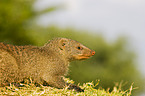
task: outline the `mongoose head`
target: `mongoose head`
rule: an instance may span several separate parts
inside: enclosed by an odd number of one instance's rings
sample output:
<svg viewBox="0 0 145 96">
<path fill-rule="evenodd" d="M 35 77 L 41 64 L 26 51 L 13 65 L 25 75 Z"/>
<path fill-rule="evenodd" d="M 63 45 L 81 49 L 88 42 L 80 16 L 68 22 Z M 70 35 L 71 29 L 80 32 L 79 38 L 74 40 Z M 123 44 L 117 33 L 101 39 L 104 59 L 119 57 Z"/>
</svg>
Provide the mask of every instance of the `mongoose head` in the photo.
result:
<svg viewBox="0 0 145 96">
<path fill-rule="evenodd" d="M 77 41 L 65 38 L 56 38 L 52 40 L 51 40 L 49 44 L 48 45 L 50 44 L 51 46 L 54 45 L 56 46 L 52 48 L 57 48 L 57 51 L 55 52 L 59 52 L 61 54 L 70 61 L 75 60 L 79 60 L 86 59 L 94 55 L 95 53 L 96 52 L 86 47 Z"/>
</svg>

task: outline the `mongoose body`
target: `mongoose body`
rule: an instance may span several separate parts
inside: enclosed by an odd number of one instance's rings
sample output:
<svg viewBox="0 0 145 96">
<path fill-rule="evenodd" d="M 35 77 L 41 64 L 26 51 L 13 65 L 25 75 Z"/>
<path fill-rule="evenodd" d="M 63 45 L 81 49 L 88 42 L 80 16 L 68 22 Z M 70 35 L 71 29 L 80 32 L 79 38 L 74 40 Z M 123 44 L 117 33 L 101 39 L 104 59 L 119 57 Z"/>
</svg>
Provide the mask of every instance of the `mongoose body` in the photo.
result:
<svg viewBox="0 0 145 96">
<path fill-rule="evenodd" d="M 51 40 L 43 46 L 39 47 L 35 46 L 29 46 L 31 45 L 25 46 L 17 46 L 1 43 L 0 44 L 0 86 L 4 86 L 8 84 L 8 83 L 19 82 L 23 81 L 26 78 L 30 78 L 30 76 L 33 80 L 35 82 L 39 84 L 44 84 L 44 82 L 45 82 L 50 85 L 57 88 L 63 88 L 67 85 L 65 81 L 64 82 L 63 77 L 67 72 L 69 64 L 70 61 L 77 60 L 86 59 L 90 57 L 96 53 L 92 50 L 91 50 L 78 42 L 70 39 L 64 38 L 56 38 L 52 40 Z"/>
</svg>

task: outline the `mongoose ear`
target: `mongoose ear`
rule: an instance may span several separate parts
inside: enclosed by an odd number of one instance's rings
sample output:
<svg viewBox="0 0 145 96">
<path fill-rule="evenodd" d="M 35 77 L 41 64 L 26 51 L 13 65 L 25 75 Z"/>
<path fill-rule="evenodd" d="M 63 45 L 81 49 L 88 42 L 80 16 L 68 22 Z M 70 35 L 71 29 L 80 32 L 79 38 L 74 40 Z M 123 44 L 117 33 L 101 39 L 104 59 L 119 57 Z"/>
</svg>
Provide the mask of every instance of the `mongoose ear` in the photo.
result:
<svg viewBox="0 0 145 96">
<path fill-rule="evenodd" d="M 67 39 L 64 38 L 60 40 L 59 43 L 59 47 L 62 51 L 64 49 L 67 43 Z"/>
</svg>

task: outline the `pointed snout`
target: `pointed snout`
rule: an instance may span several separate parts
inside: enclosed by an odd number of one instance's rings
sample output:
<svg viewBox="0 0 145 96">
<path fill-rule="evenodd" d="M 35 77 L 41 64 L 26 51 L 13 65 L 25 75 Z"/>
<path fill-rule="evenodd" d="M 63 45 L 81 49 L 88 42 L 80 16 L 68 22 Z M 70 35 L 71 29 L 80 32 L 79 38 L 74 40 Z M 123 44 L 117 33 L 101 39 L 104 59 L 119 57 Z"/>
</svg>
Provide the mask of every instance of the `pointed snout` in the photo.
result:
<svg viewBox="0 0 145 96">
<path fill-rule="evenodd" d="M 92 56 L 95 55 L 95 51 L 92 50 L 91 52 Z"/>
</svg>

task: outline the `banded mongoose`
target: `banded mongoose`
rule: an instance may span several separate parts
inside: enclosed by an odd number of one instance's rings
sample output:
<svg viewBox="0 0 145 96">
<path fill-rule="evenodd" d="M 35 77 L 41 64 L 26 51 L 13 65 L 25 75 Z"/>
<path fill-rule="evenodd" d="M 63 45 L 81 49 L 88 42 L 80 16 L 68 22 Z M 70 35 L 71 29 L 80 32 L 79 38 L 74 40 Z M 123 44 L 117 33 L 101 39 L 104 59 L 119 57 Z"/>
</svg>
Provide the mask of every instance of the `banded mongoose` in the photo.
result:
<svg viewBox="0 0 145 96">
<path fill-rule="evenodd" d="M 81 92 L 84 90 L 75 85 L 66 83 L 63 79 L 63 76 L 67 73 L 69 64 L 70 61 L 77 60 L 86 59 L 90 57 L 95 54 L 95 51 L 91 50 L 80 43 L 74 40 L 69 39 L 65 38 L 55 38 L 51 40 L 43 46 L 40 47 L 28 45 L 24 46 L 16 46 L 3 43 L 0 43 L 0 86 L 5 86 L 10 83 L 19 82 L 23 81 L 25 78 L 29 78 L 31 77 L 34 82 L 40 84 L 44 85 L 44 82 L 51 86 L 58 88 L 63 88 L 67 86 L 69 86 L 70 89 L 74 89 L 77 91 Z"/>
</svg>

